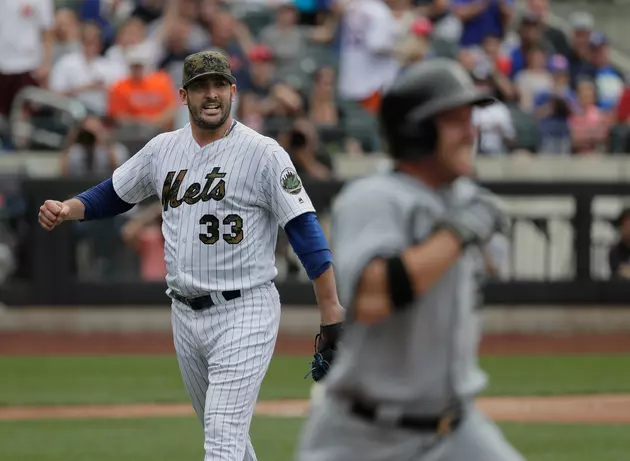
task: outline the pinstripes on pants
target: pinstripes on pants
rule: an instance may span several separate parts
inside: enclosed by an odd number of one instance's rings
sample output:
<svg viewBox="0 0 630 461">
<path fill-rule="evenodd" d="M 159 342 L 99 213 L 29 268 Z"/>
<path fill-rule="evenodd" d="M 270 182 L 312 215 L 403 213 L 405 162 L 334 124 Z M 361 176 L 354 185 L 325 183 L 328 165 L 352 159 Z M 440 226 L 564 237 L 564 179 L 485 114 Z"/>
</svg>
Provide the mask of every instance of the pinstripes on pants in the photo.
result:
<svg viewBox="0 0 630 461">
<path fill-rule="evenodd" d="M 255 461 L 256 457 L 249 436 L 249 428 L 260 386 L 272 357 L 278 333 L 280 317 L 280 302 L 278 292 L 271 282 L 243 292 L 241 298 L 226 302 L 219 293 L 210 294 L 217 305 L 201 311 L 194 311 L 177 300 L 172 302 L 172 319 L 175 348 L 183 381 L 195 411 L 203 425 L 205 437 L 205 461 Z"/>
</svg>

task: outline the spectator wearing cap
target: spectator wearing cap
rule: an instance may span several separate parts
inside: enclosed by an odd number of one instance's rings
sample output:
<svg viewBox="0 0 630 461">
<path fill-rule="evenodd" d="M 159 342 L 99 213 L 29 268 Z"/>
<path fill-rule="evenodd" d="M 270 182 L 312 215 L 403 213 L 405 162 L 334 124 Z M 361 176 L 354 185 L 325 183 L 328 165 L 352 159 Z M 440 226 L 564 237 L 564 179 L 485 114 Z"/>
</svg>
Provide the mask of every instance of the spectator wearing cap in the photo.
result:
<svg viewBox="0 0 630 461">
<path fill-rule="evenodd" d="M 553 86 L 551 90 L 540 93 L 534 100 L 534 115 L 538 122 L 541 143 L 538 152 L 548 154 L 570 154 L 572 150 L 569 123 L 570 116 L 577 111 L 577 102 L 570 85 L 568 60 L 563 55 L 555 55 L 550 59 L 549 67 L 553 80 Z"/>
<path fill-rule="evenodd" d="M 566 34 L 562 30 L 552 26 L 547 21 L 549 14 L 549 0 L 527 0 L 526 5 L 526 9 L 528 13 L 538 16 L 541 19 L 544 39 L 551 44 L 555 52 L 568 58 L 570 53 L 570 46 Z"/>
<path fill-rule="evenodd" d="M 551 92 L 553 88 L 553 78 L 547 67 L 547 59 L 546 50 L 541 46 L 533 46 L 528 48 L 526 56 L 526 67 L 517 73 L 514 80 L 515 86 L 519 96 L 519 104 L 521 109 L 528 113 L 532 113 L 534 109 L 534 102 L 537 97 L 542 94 Z"/>
<path fill-rule="evenodd" d="M 50 79 L 50 90 L 67 97 L 74 98 L 81 102 L 89 112 L 99 115 L 105 115 L 107 111 L 107 91 L 112 84 L 126 74 L 127 68 L 101 55 L 103 45 L 100 27 L 95 23 L 89 22 L 83 25 L 81 35 L 81 50 L 67 55 L 62 58 L 53 66 Z"/>
<path fill-rule="evenodd" d="M 609 250 L 608 260 L 609 260 L 610 277 L 614 279 L 630 279 L 630 208 L 624 208 L 619 215 L 614 224 L 619 233 L 619 237 L 617 243 L 612 246 Z"/>
<path fill-rule="evenodd" d="M 62 8 L 56 11 L 53 33 L 54 40 L 53 51 L 53 63 L 58 62 L 60 58 L 69 53 L 80 51 L 81 47 L 81 26 L 77 15 L 72 9 L 66 8 Z"/>
<path fill-rule="evenodd" d="M 576 110 L 569 119 L 569 123 L 571 131 L 573 152 L 579 154 L 586 154 L 601 153 L 606 149 L 608 140 L 609 120 L 596 104 L 596 90 L 594 82 L 587 78 L 583 78 L 578 81 L 577 88 L 577 100 L 578 102 Z"/>
<path fill-rule="evenodd" d="M 501 155 L 510 152 L 516 137 L 516 133 L 509 109 L 503 102 L 499 101 L 485 107 L 477 107 L 473 108 L 472 118 L 474 126 L 477 128 L 479 137 L 478 150 L 480 154 L 491 155 Z M 492 70 L 488 62 L 482 62 L 473 70 L 472 75 L 474 81 L 477 88 L 488 93 L 494 93 L 497 91 L 492 78 Z"/>
<path fill-rule="evenodd" d="M 552 45 L 546 41 L 543 35 L 543 24 L 541 19 L 538 15 L 530 14 L 525 14 L 520 21 L 518 29 L 519 40 L 520 44 L 512 50 L 510 57 L 511 65 L 511 78 L 515 78 L 518 73 L 527 67 L 527 59 L 530 49 L 534 48 L 538 50 L 542 50 L 545 55 L 545 60 L 549 56 L 554 53 Z"/>
<path fill-rule="evenodd" d="M 152 70 L 150 66 L 152 57 L 150 51 L 140 45 L 127 52 L 127 60 L 130 70 L 130 75 L 114 84 L 111 88 L 109 95 L 109 115 L 121 131 L 131 136 L 137 132 L 141 138 L 151 137 L 160 132 L 173 129 L 179 103 L 175 89 L 175 84 L 167 72 L 160 70 Z"/>
<path fill-rule="evenodd" d="M 0 4 L 0 89 L 0 116 L 7 116 L 10 112 L 14 97 L 24 88 L 28 86 L 46 86 L 53 61 L 53 40 L 52 33 L 54 22 L 53 0 L 38 0 L 24 1 L 2 0 Z"/>
<path fill-rule="evenodd" d="M 590 47 L 589 40 L 594 28 L 594 20 L 591 14 L 583 11 L 579 11 L 573 13 L 570 17 L 571 30 L 570 45 L 570 52 L 568 56 L 570 69 L 570 79 L 572 88 L 576 88 L 578 78 L 581 73 L 590 60 Z"/>
<path fill-rule="evenodd" d="M 515 3 L 514 0 L 453 0 L 451 4 L 452 10 L 462 23 L 463 27 L 460 43 L 463 46 L 477 46 L 481 44 L 483 37 L 489 34 L 503 38 L 505 35 L 514 14 Z"/>
<path fill-rule="evenodd" d="M 597 105 L 604 111 L 610 113 L 616 108 L 624 88 L 624 78 L 622 72 L 610 63 L 609 52 L 610 47 L 607 38 L 603 33 L 597 32 L 592 32 L 590 39 L 590 60 L 581 73 L 592 79 L 595 83 L 597 95 Z"/>
</svg>

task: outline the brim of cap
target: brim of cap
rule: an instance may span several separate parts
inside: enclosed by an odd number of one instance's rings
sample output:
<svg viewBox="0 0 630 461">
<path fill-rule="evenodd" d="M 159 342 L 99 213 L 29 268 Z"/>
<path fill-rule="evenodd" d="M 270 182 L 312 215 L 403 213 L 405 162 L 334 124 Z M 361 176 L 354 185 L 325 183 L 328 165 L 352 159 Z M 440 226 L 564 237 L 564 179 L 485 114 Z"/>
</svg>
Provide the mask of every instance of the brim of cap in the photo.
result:
<svg viewBox="0 0 630 461">
<path fill-rule="evenodd" d="M 203 77 L 210 76 L 220 76 L 228 80 L 231 84 L 236 84 L 236 79 L 231 75 L 226 73 L 220 72 L 205 72 L 207 73 L 200 74 L 194 77 L 187 81 L 184 87 L 188 86 L 190 83 Z"/>
<path fill-rule="evenodd" d="M 464 106 L 483 107 L 497 102 L 497 99 L 492 96 L 488 93 L 480 91 L 467 91 L 462 94 L 454 96 L 445 96 L 415 109 L 410 112 L 407 118 L 413 123 L 418 123 L 449 110 Z"/>
</svg>

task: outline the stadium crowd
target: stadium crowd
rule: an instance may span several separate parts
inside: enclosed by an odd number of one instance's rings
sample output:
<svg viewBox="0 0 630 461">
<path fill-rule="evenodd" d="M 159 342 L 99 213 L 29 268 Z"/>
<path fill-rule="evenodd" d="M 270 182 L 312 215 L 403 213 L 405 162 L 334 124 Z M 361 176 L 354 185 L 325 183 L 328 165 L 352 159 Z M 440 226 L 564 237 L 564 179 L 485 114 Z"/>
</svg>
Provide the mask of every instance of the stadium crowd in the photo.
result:
<svg viewBox="0 0 630 461">
<path fill-rule="evenodd" d="M 580 155 L 630 152 L 630 87 L 626 87 L 623 73 L 610 63 L 610 45 L 605 34 L 596 29 L 592 15 L 577 10 L 569 19 L 571 29 L 568 34 L 548 24 L 548 0 L 526 0 L 526 12 L 517 12 L 514 0 L 21 0 L 0 3 L 0 154 L 10 155 L 23 149 L 61 151 L 62 175 L 106 177 L 156 133 L 183 127 L 188 121 L 187 107 L 181 104 L 178 96 L 184 56 L 203 49 L 218 49 L 228 55 L 239 87 L 232 114 L 240 121 L 279 140 L 292 157 L 302 177 L 321 181 L 334 177 L 334 155 L 367 155 L 383 151 L 375 119 L 381 91 L 412 62 L 442 56 L 460 60 L 479 86 L 493 92 L 501 103 L 475 110 L 474 118 L 480 134 L 480 155 L 508 155 L 514 152 L 554 155 Z M 149 262 L 159 259 L 159 214 L 148 211 L 119 229 L 126 244 L 145 254 L 146 279 L 162 278 L 164 267 Z"/>
<path fill-rule="evenodd" d="M 88 170 L 105 176 L 148 139 L 161 131 L 176 129 L 187 123 L 187 110 L 177 97 L 183 58 L 189 53 L 208 48 L 223 50 L 230 58 L 239 91 L 233 114 L 244 123 L 277 138 L 290 151 L 303 174 L 321 180 L 331 176 L 331 155 L 341 152 L 351 155 L 363 155 L 382 150 L 374 121 L 380 90 L 413 61 L 445 55 L 458 60 L 468 69 L 478 85 L 493 91 L 502 104 L 476 110 L 475 119 L 480 131 L 480 153 L 497 156 L 518 150 L 549 154 L 581 154 L 628 151 L 628 123 L 630 119 L 630 90 L 625 89 L 624 75 L 610 63 L 608 37 L 596 30 L 591 15 L 576 11 L 570 19 L 570 35 L 547 24 L 548 0 L 528 0 L 525 14 L 517 14 L 513 0 L 33 0 L 2 3 L 0 10 L 0 115 L 3 119 L 3 151 L 9 152 L 34 143 L 28 136 L 9 136 L 15 120 L 29 119 L 30 125 L 63 134 L 63 141 L 49 145 L 65 149 L 63 173 L 82 175 Z M 48 90 L 60 108 L 62 99 L 82 105 L 70 123 L 61 127 L 54 111 L 41 101 L 29 105 L 26 97 L 16 102 L 15 96 L 28 85 Z"/>
</svg>

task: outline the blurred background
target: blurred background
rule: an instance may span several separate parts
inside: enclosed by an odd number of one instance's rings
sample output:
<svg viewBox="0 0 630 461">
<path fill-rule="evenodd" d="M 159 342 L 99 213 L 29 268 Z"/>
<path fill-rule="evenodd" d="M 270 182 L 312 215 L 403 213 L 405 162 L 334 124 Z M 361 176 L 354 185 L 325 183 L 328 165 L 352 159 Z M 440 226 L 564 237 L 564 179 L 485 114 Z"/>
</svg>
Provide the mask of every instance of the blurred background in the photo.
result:
<svg viewBox="0 0 630 461">
<path fill-rule="evenodd" d="M 165 296 L 163 252 L 159 210 L 153 198 L 113 221 L 70 224 L 52 233 L 41 232 L 36 223 L 37 207 L 47 198 L 66 199 L 107 177 L 156 134 L 185 126 L 189 115 L 177 96 L 184 56 L 203 49 L 218 49 L 228 55 L 239 86 L 233 116 L 243 123 L 278 140 L 291 155 L 328 233 L 328 210 L 345 181 L 389 167 L 375 117 L 381 92 L 404 67 L 419 60 L 448 57 L 462 62 L 479 86 L 493 91 L 500 103 L 475 110 L 474 119 L 479 131 L 478 179 L 507 199 L 512 220 L 512 235 L 487 247 L 488 265 L 494 277 L 486 287 L 488 303 L 500 305 L 626 303 L 630 298 L 630 213 L 627 209 L 630 142 L 630 89 L 625 81 L 630 62 L 622 11 L 630 13 L 630 2 L 597 1 L 495 0 L 25 0 L 4 2 L 0 8 L 0 299 L 6 306 L 169 305 Z M 285 304 L 310 307 L 314 300 L 308 279 L 281 231 L 277 249 L 278 283 Z"/>
</svg>

